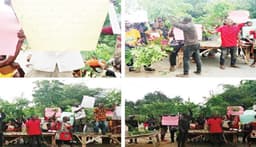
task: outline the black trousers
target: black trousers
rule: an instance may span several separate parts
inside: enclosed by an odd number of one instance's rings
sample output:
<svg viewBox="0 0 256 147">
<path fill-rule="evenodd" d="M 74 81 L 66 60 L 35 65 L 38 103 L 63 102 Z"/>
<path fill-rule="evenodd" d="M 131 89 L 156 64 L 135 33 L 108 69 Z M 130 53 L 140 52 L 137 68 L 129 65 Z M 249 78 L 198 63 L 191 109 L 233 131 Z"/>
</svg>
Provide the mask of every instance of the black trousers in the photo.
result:
<svg viewBox="0 0 256 147">
<path fill-rule="evenodd" d="M 235 46 L 233 47 L 222 47 L 221 49 L 220 64 L 220 65 L 224 65 L 225 63 L 225 57 L 227 56 L 228 52 L 230 52 L 231 58 L 231 66 L 235 65 L 236 63 L 236 57 L 237 47 Z"/>
<path fill-rule="evenodd" d="M 0 136 L 0 147 L 3 147 L 3 133 L 1 131 Z"/>
<path fill-rule="evenodd" d="M 29 146 L 32 147 L 41 147 L 41 135 L 33 135 L 29 136 Z"/>
<path fill-rule="evenodd" d="M 184 47 L 184 44 L 180 44 L 176 46 L 173 46 L 173 50 L 170 54 L 169 57 L 169 61 L 171 66 L 175 66 L 176 64 L 176 59 L 177 55 L 180 50 L 183 45 Z"/>
<path fill-rule="evenodd" d="M 178 147 L 185 147 L 185 143 L 187 139 L 188 133 L 189 132 L 183 132 L 179 131 L 178 138 Z"/>
<path fill-rule="evenodd" d="M 214 133 L 210 135 L 210 141 L 212 146 L 216 146 L 220 147 L 222 144 L 224 140 L 222 135 L 224 134 L 221 133 Z"/>
</svg>

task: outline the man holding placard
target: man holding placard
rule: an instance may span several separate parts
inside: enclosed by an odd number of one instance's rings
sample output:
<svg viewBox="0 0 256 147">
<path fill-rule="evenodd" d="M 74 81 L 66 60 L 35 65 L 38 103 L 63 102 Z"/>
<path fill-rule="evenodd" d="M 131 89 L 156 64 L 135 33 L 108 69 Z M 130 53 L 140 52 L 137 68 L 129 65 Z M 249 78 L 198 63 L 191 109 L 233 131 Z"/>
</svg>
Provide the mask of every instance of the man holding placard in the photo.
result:
<svg viewBox="0 0 256 147">
<path fill-rule="evenodd" d="M 71 0 L 36 0 L 38 1 L 30 0 L 12 0 L 12 5 L 18 19 L 26 35 L 26 37 L 31 48 L 33 50 L 31 59 L 32 71 L 26 75 L 29 77 L 73 77 L 72 72 L 81 68 L 85 67 L 83 59 L 80 53 L 81 50 L 89 51 L 95 49 L 100 35 L 101 30 L 107 15 L 110 3 L 109 0 L 97 0 L 93 1 L 85 0 L 78 0 L 74 2 Z"/>
</svg>

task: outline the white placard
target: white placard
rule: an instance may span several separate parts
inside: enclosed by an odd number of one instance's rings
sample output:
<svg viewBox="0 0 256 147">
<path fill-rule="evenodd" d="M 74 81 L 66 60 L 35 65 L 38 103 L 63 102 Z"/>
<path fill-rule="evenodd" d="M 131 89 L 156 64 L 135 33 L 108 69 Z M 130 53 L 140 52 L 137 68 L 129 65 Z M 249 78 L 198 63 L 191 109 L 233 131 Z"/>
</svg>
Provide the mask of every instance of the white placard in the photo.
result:
<svg viewBox="0 0 256 147">
<path fill-rule="evenodd" d="M 34 50 L 60 51 L 75 50 L 93 50 L 95 49 L 105 20 L 108 12 L 109 4 L 109 0 L 12 0 L 12 4 L 21 25 L 24 31 L 30 46 Z"/>
<path fill-rule="evenodd" d="M 121 30 L 118 20 L 117 16 L 113 3 L 111 3 L 109 9 L 109 17 L 112 28 L 114 34 L 121 34 Z"/>
<path fill-rule="evenodd" d="M 121 106 L 118 106 L 116 107 L 114 112 L 117 117 L 121 117 Z"/>
<path fill-rule="evenodd" d="M 19 24 L 13 11 L 10 7 L 2 3 L 0 5 L 0 55 L 14 55 L 16 50 L 16 46 L 18 41 L 17 33 L 19 32 L 20 28 Z"/>
<path fill-rule="evenodd" d="M 95 98 L 93 97 L 88 96 L 84 96 L 82 101 L 81 106 L 85 108 L 94 108 L 95 102 Z"/>
</svg>

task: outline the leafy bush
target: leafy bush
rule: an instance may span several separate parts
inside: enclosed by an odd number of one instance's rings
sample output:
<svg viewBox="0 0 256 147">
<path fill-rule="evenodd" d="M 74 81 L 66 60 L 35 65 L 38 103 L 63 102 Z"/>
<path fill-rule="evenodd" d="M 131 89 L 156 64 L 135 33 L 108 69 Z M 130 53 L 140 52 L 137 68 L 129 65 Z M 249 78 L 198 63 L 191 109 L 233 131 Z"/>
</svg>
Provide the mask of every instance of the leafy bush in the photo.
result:
<svg viewBox="0 0 256 147">
<path fill-rule="evenodd" d="M 139 68 L 144 66 L 148 66 L 156 62 L 161 60 L 168 55 L 167 54 L 164 50 L 163 52 L 160 45 L 152 45 L 154 44 L 146 46 L 141 46 L 134 48 L 131 50 L 131 54 L 134 58 L 135 62 L 134 61 L 134 66 L 135 68 Z"/>
</svg>

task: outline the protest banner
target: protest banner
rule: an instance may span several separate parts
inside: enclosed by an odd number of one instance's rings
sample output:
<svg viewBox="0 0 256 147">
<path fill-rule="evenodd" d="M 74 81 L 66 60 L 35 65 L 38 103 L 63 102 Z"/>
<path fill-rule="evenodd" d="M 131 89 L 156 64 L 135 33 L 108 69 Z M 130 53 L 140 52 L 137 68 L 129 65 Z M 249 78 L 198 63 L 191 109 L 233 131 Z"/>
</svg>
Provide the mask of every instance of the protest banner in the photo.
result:
<svg viewBox="0 0 256 147">
<path fill-rule="evenodd" d="M 242 115 L 244 112 L 244 108 L 241 106 L 228 106 L 227 109 L 227 115 Z"/>
<path fill-rule="evenodd" d="M 179 118 L 179 116 L 162 116 L 162 120 L 161 121 L 163 126 L 178 126 Z"/>
<path fill-rule="evenodd" d="M 55 117 L 61 117 L 61 109 L 59 108 L 45 108 L 45 117 L 50 118 L 54 116 L 54 114 L 56 114 Z"/>
<path fill-rule="evenodd" d="M 244 10 L 237 10 L 229 12 L 228 17 L 230 19 L 231 19 L 236 23 L 244 23 L 249 20 L 250 13 L 248 12 L 250 11 Z"/>
</svg>

